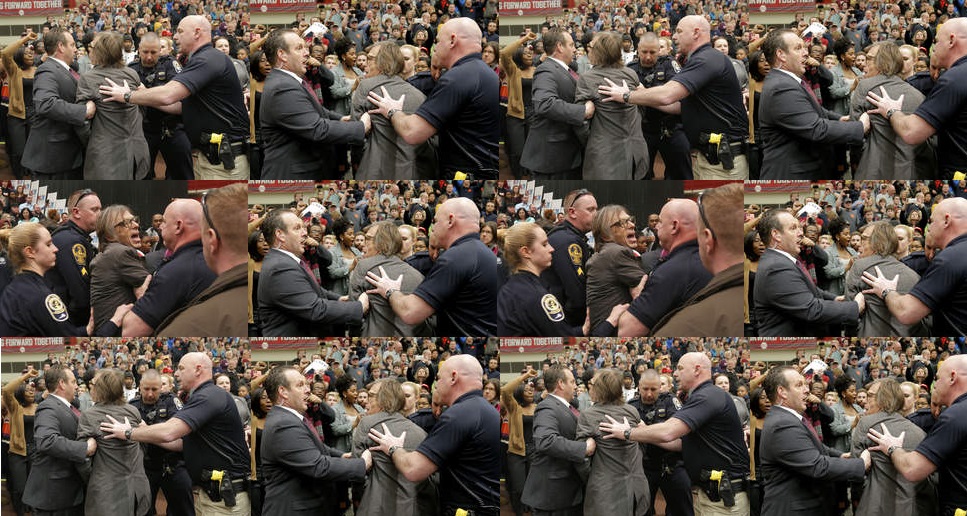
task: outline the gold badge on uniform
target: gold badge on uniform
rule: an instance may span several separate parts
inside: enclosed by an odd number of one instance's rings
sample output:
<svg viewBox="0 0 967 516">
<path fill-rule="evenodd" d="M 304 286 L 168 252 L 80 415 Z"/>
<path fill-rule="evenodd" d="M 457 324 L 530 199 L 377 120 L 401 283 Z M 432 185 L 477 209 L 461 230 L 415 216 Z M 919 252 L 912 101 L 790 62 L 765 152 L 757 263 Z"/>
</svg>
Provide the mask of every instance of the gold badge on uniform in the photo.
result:
<svg viewBox="0 0 967 516">
<path fill-rule="evenodd" d="M 562 308 L 556 297 L 552 294 L 548 293 L 542 297 L 541 302 L 542 308 L 550 320 L 554 322 L 559 322 L 563 320 L 564 316 Z"/>
<path fill-rule="evenodd" d="M 571 259 L 573 264 L 580 266 L 582 261 L 583 255 L 583 251 L 579 244 L 573 243 L 568 246 L 568 253 Z"/>
<path fill-rule="evenodd" d="M 86 266 L 87 262 L 87 253 L 86 249 L 83 244 L 77 243 L 72 246 L 72 253 L 74 257 L 77 264 L 81 266 Z"/>
<path fill-rule="evenodd" d="M 51 293 L 45 299 L 45 305 L 53 320 L 60 322 L 66 321 L 69 317 L 65 306 L 61 299 L 58 295 Z"/>
</svg>

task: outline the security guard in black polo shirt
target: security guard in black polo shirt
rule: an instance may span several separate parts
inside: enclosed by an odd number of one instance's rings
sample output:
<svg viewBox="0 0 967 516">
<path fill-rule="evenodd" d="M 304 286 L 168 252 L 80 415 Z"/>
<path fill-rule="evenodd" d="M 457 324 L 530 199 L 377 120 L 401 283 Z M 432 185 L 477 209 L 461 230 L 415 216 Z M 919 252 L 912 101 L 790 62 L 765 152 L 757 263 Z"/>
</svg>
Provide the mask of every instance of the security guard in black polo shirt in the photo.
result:
<svg viewBox="0 0 967 516">
<path fill-rule="evenodd" d="M 164 158 L 166 167 L 165 175 L 167 179 L 194 179 L 191 157 L 191 145 L 185 132 L 180 115 L 168 114 L 151 107 L 142 107 L 143 123 L 143 131 L 149 147 L 150 163 L 154 163 L 159 150 Z M 136 71 L 145 87 L 150 88 L 168 83 L 181 69 L 180 64 L 170 56 L 160 56 L 160 39 L 154 32 L 145 34 L 139 45 L 138 58 L 128 66 Z"/>
<path fill-rule="evenodd" d="M 58 248 L 55 267 L 49 270 L 45 276 L 51 285 L 54 293 L 58 295 L 67 308 L 71 325 L 85 327 L 91 318 L 90 285 L 90 265 L 97 253 L 90 236 L 95 229 L 95 223 L 102 206 L 96 193 L 89 189 L 74 192 L 68 199 L 69 217 L 68 222 L 56 228 L 52 233 L 53 244 Z"/>
<path fill-rule="evenodd" d="M 192 497 L 190 478 L 185 467 L 184 460 L 181 452 L 173 452 L 152 444 L 141 443 L 144 454 L 144 468 L 150 484 L 152 504 L 156 499 L 159 488 L 164 492 L 169 515 L 195 515 Z M 150 369 L 142 376 L 139 388 L 139 395 L 129 403 L 138 409 L 143 419 L 148 425 L 168 421 L 182 406 L 182 402 L 171 392 L 161 393 L 161 378 L 156 369 Z"/>
<path fill-rule="evenodd" d="M 651 107 L 640 106 L 642 131 L 651 152 L 651 164 L 648 178 L 652 178 L 656 150 L 661 153 L 665 166 L 664 178 L 678 180 L 692 179 L 690 147 L 682 126 L 680 115 L 668 114 Z M 649 32 L 643 35 L 638 44 L 638 60 L 628 66 L 638 74 L 639 80 L 644 87 L 649 88 L 666 84 L 682 67 L 670 56 L 659 56 L 659 39 L 654 33 Z"/>
<path fill-rule="evenodd" d="M 654 514 L 654 503 L 656 491 L 660 488 L 666 501 L 669 514 L 693 516 L 692 495 L 688 476 L 680 452 L 668 451 L 657 446 L 642 443 L 642 462 L 649 486 L 652 504 L 648 514 Z M 638 411 L 642 421 L 647 425 L 665 422 L 683 405 L 673 393 L 660 393 L 660 377 L 654 369 L 648 369 L 639 377 L 638 394 L 630 403 Z"/>
<path fill-rule="evenodd" d="M 549 290 L 564 307 L 565 319 L 570 326 L 582 326 L 587 316 L 586 289 L 586 265 L 592 253 L 585 235 L 591 228 L 591 222 L 597 210 L 597 203 L 592 193 L 584 189 L 569 192 L 564 201 L 565 221 L 548 231 L 548 242 L 554 249 L 551 267 L 545 270 L 541 276 L 547 285 Z"/>
</svg>

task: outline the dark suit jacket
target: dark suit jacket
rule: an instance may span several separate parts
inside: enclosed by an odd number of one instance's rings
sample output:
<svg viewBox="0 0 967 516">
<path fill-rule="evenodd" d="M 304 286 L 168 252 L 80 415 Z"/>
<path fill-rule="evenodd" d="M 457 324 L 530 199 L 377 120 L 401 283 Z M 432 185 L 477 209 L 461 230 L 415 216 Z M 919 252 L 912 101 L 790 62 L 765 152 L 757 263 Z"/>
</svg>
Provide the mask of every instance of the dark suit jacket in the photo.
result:
<svg viewBox="0 0 967 516">
<path fill-rule="evenodd" d="M 35 116 L 31 123 L 31 131 L 23 153 L 22 164 L 27 168 L 41 173 L 48 174 L 67 172 L 80 167 L 83 163 L 83 154 L 84 146 L 78 135 L 78 131 L 82 132 L 85 124 L 86 106 L 82 104 L 75 104 L 77 83 L 63 65 L 53 59 L 49 59 L 37 68 L 34 79 L 33 96 Z"/>
<path fill-rule="evenodd" d="M 36 453 L 33 458 L 32 467 L 24 491 L 23 499 L 24 503 L 35 508 L 50 511 L 67 509 L 84 503 L 85 487 L 80 471 L 90 472 L 90 464 L 86 460 L 87 441 L 76 441 L 78 419 L 63 401 L 53 396 L 50 396 L 39 404 L 35 414 L 34 435 L 36 446 Z"/>
<path fill-rule="evenodd" d="M 336 499 L 334 485 L 335 481 L 362 481 L 365 477 L 365 465 L 363 459 L 341 459 L 342 452 L 330 448 L 314 435 L 298 416 L 281 407 L 274 407 L 267 415 L 263 435 L 261 454 L 263 464 L 265 496 L 262 514 L 266 516 L 298 514 L 335 514 Z"/>
<path fill-rule="evenodd" d="M 265 82 L 260 109 L 264 155 L 262 174 L 262 179 L 297 179 L 314 180 L 321 179 L 326 163 L 330 158 L 330 144 L 363 144 L 365 133 L 363 122 L 339 122 L 340 115 L 327 110 L 293 77 L 283 72 L 269 74 Z"/>
<path fill-rule="evenodd" d="M 767 249 L 760 259 L 754 286 L 754 303 L 759 337 L 786 336 L 826 336 L 825 326 L 831 324 L 856 323 L 859 317 L 857 304 L 850 300 L 841 302 L 833 300 L 836 296 L 820 289 L 802 273 L 792 261 L 774 249 Z"/>
<path fill-rule="evenodd" d="M 264 259 L 258 290 L 259 312 L 261 318 L 263 335 L 268 337 L 281 336 L 322 336 L 327 334 L 325 326 L 336 324 L 354 323 L 359 324 L 362 319 L 362 306 L 358 301 L 338 302 L 339 296 L 322 288 L 303 268 L 290 257 L 275 249 L 271 249 Z"/>
<path fill-rule="evenodd" d="M 576 85 L 576 81 L 558 62 L 549 58 L 536 69 L 533 79 L 533 90 L 532 100 L 535 114 L 533 124 L 526 140 L 521 158 L 521 165 L 536 172 L 547 174 L 562 173 L 581 167 L 582 163 L 582 152 L 587 135 L 587 127 L 584 122 L 584 104 L 574 104 Z"/>
<path fill-rule="evenodd" d="M 859 121 L 839 122 L 840 114 L 824 109 L 792 76 L 780 71 L 766 75 L 759 106 L 760 128 L 758 134 L 763 150 L 761 178 L 770 180 L 783 179 L 814 180 L 823 179 L 823 154 L 829 144 L 850 144 L 859 145 L 863 143 L 862 125 Z"/>
<path fill-rule="evenodd" d="M 534 435 L 535 451 L 530 471 L 527 477 L 521 499 L 523 503 L 537 509 L 548 511 L 567 509 L 582 504 L 584 496 L 584 485 L 589 472 L 589 465 L 585 458 L 586 445 L 584 441 L 575 441 L 578 420 L 565 405 L 558 399 L 549 396 L 535 409 L 534 420 Z"/>
<path fill-rule="evenodd" d="M 760 446 L 761 466 L 759 473 L 764 482 L 765 493 L 761 514 L 765 516 L 795 514 L 830 515 L 829 482 L 838 481 L 862 482 L 864 475 L 864 466 L 862 460 L 857 458 L 845 459 L 839 458 L 840 452 L 822 444 L 794 414 L 775 405 L 766 416 Z"/>
</svg>

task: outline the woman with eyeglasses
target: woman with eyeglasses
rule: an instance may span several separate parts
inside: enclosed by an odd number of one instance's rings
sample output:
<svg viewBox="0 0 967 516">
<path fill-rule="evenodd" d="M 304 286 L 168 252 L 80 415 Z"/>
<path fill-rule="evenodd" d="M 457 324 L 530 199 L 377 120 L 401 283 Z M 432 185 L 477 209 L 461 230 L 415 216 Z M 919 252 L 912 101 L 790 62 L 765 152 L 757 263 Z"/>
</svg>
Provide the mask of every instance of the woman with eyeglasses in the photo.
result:
<svg viewBox="0 0 967 516">
<path fill-rule="evenodd" d="M 595 336 L 609 336 L 615 334 L 618 317 L 628 308 L 627 303 L 611 307 L 607 319 L 593 328 L 587 319 L 582 327 L 570 326 L 565 319 L 564 308 L 540 277 L 541 273 L 551 266 L 553 249 L 544 230 L 534 222 L 525 222 L 516 225 L 507 231 L 505 238 L 505 256 L 507 264 L 513 273 L 501 289 L 498 298 L 498 336 L 580 336 L 589 334 Z"/>
<path fill-rule="evenodd" d="M 99 93 L 99 87 L 110 80 L 118 84 L 127 83 L 134 86 L 141 82 L 137 72 L 126 66 L 124 61 L 122 36 L 116 32 L 103 32 L 98 34 L 90 44 L 90 58 L 95 67 L 78 80 L 76 102 L 82 104 L 88 101 L 94 101 L 97 109 L 95 117 L 91 121 L 90 132 L 84 166 L 84 179 L 111 179 L 126 180 L 147 178 L 150 169 L 148 147 L 143 133 L 141 109 L 135 104 L 105 101 Z"/>
<path fill-rule="evenodd" d="M 95 327 L 108 320 L 117 306 L 134 302 L 139 298 L 138 291 L 144 292 L 143 285 L 149 273 L 144 263 L 144 257 L 139 249 L 141 241 L 138 220 L 127 206 L 119 205 L 111 205 L 101 210 L 96 223 L 96 231 L 99 243 L 99 251 L 91 264 L 91 302 L 93 310 Z"/>
<path fill-rule="evenodd" d="M 595 252 L 587 262 L 587 301 L 591 326 L 595 327 L 608 317 L 608 313 L 613 306 L 631 303 L 643 288 L 641 281 L 645 274 L 639 257 L 636 252 L 637 240 L 634 219 L 625 207 L 618 205 L 607 205 L 597 211 L 592 222 L 592 232 L 595 243 Z"/>
<path fill-rule="evenodd" d="M 110 320 L 95 328 L 93 316 L 86 327 L 73 325 L 69 320 L 66 304 L 51 289 L 43 276 L 55 265 L 57 249 L 48 230 L 39 223 L 26 223 L 18 226 L 11 231 L 9 238 L 9 258 L 16 275 L 0 296 L 0 336 L 66 337 L 71 336 L 119 336 L 121 321 L 133 304 L 123 304 L 115 308 Z"/>
</svg>

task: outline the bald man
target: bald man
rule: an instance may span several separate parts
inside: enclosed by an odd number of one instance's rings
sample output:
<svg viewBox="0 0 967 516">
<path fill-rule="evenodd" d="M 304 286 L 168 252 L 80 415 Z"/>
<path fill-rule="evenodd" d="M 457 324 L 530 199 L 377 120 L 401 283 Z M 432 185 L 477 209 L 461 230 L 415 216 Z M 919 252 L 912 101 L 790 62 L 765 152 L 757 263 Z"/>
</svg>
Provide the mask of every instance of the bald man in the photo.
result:
<svg viewBox="0 0 967 516">
<path fill-rule="evenodd" d="M 868 93 L 866 99 L 877 108 L 869 112 L 885 116 L 893 129 L 907 144 L 914 145 L 922 143 L 935 134 L 939 134 L 937 152 L 941 179 L 952 179 L 955 172 L 967 170 L 967 59 L 967 18 L 952 18 L 940 26 L 934 45 L 934 53 L 931 63 L 936 60 L 938 66 L 948 69 L 939 79 L 923 103 L 919 105 L 913 113 L 902 113 L 903 96 L 893 100 L 883 88 Z"/>
<path fill-rule="evenodd" d="M 886 427 L 871 428 L 867 436 L 878 445 L 868 449 L 872 451 L 879 451 L 888 455 L 897 471 L 909 482 L 920 482 L 936 471 L 940 472 L 939 490 L 940 514 L 955 514 L 955 510 L 967 508 L 967 355 L 954 355 L 942 362 L 935 381 L 933 397 L 942 405 L 946 406 L 924 440 L 913 450 L 904 450 L 903 445 L 904 434 L 892 436 Z"/>
<path fill-rule="evenodd" d="M 681 306 L 668 314 L 656 326 L 651 334 L 657 336 L 739 336 L 744 334 L 742 305 L 744 248 L 742 230 L 744 217 L 743 204 L 744 195 L 742 184 L 732 183 L 718 188 L 707 190 L 699 196 L 699 213 L 698 250 L 702 264 L 713 276 L 709 283 Z"/>
<path fill-rule="evenodd" d="M 943 200 L 934 207 L 930 216 L 928 231 L 935 247 L 940 250 L 909 294 L 901 294 L 896 291 L 899 275 L 887 279 L 877 267 L 877 276 L 864 272 L 863 279 L 871 288 L 862 292 L 866 294 L 875 294 L 884 300 L 891 313 L 903 324 L 913 324 L 934 313 L 932 335 L 964 335 L 967 330 L 967 253 L 967 199 L 956 197 Z"/>
<path fill-rule="evenodd" d="M 203 218 L 203 209 L 200 203 L 193 199 L 174 199 L 165 210 L 161 230 L 168 256 L 146 281 L 147 288 L 122 321 L 122 336 L 139 337 L 151 335 L 169 315 L 187 304 L 212 284 L 217 274 L 206 265 L 201 238 Z"/>
<path fill-rule="evenodd" d="M 698 241 L 699 208 L 695 201 L 688 199 L 672 199 L 664 205 L 659 215 L 659 222 L 656 227 L 659 240 L 663 250 L 663 256 L 651 273 L 643 278 L 644 289 L 618 321 L 618 336 L 646 336 L 663 317 L 680 306 L 708 284 L 713 274 L 702 265 Z"/>
<path fill-rule="evenodd" d="M 224 514 L 250 514 L 250 503 L 245 486 L 250 473 L 250 460 L 241 420 L 231 394 L 212 383 L 212 361 L 207 354 L 199 352 L 187 353 L 180 361 L 175 376 L 180 385 L 181 390 L 189 394 L 187 403 L 170 419 L 162 423 L 144 426 L 132 427 L 129 421 L 118 421 L 108 415 L 109 420 L 101 423 L 100 428 L 107 439 L 115 438 L 159 445 L 171 450 L 183 450 L 186 466 L 193 486 L 195 512 L 199 515 Z M 209 493 L 213 493 L 211 475 L 215 471 L 225 472 L 221 483 L 229 482 L 234 493 L 234 506 L 227 505 L 224 500 L 216 502 Z"/>
<path fill-rule="evenodd" d="M 157 108 L 170 113 L 182 113 L 186 133 L 193 148 L 194 179 L 233 179 L 248 180 L 249 166 L 247 155 L 248 115 L 234 65 L 228 56 L 214 49 L 211 43 L 211 23 L 204 16 L 192 15 L 181 19 L 174 38 L 181 54 L 189 58 L 186 67 L 167 84 L 145 89 L 137 89 L 137 85 L 117 84 L 109 80 L 99 88 L 106 101 L 122 102 Z"/>
<path fill-rule="evenodd" d="M 438 313 L 436 335 L 486 336 L 496 334 L 496 308 L 499 286 L 497 281 L 497 261 L 494 255 L 479 239 L 479 210 L 473 202 L 466 198 L 458 197 L 446 201 L 436 210 L 432 230 L 442 251 L 425 279 L 412 294 L 401 293 L 402 275 L 395 279 L 391 278 L 380 268 L 380 276 L 371 271 L 367 273 L 367 280 L 375 288 L 367 292 L 378 294 L 387 299 L 395 312 L 405 324 L 420 324 L 433 314 Z"/>
<path fill-rule="evenodd" d="M 695 514 L 750 514 L 745 480 L 749 474 L 748 448 L 745 443 L 744 432 L 731 396 L 725 391 L 714 386 L 711 380 L 711 362 L 704 353 L 692 352 L 682 356 L 677 365 L 675 375 L 681 390 L 687 394 L 687 402 L 667 421 L 656 424 L 630 427 L 627 420 L 617 421 L 608 416 L 608 420 L 601 423 L 599 428 L 605 439 L 615 438 L 660 445 L 666 449 L 676 449 L 682 452 L 686 469 L 693 487 Z M 731 479 L 735 505 L 727 505 L 721 500 L 714 503 L 705 493 L 714 488 L 707 475 L 710 471 L 723 471 L 723 479 Z"/>
<path fill-rule="evenodd" d="M 434 398 L 447 407 L 429 435 L 414 451 L 403 449 L 405 435 L 393 436 L 385 425 L 370 429 L 368 437 L 377 443 L 379 450 L 388 455 L 399 472 L 410 482 L 421 482 L 436 471 L 440 471 L 440 495 L 441 515 L 452 515 L 463 509 L 471 514 L 482 516 L 496 516 L 500 513 L 499 504 L 499 416 L 482 396 L 483 371 L 479 362 L 470 355 L 454 355 L 442 363 L 436 380 Z"/>
<path fill-rule="evenodd" d="M 475 179 L 497 179 L 499 131 L 498 127 L 499 109 L 498 103 L 499 83 L 495 74 L 481 59 L 481 30 L 471 18 L 456 18 L 444 23 L 437 36 L 433 59 L 447 70 L 423 104 L 412 114 L 403 112 L 405 98 L 392 99 L 385 89 L 370 91 L 368 99 L 376 108 L 372 113 L 379 113 L 389 119 L 395 131 L 410 145 L 422 144 L 435 134 L 440 134 L 439 179 L 453 179 L 456 172 L 462 172 Z"/>
<path fill-rule="evenodd" d="M 729 57 L 711 47 L 709 22 L 703 16 L 691 15 L 683 18 L 677 25 L 674 38 L 682 55 L 687 58 L 685 66 L 666 84 L 650 88 L 641 87 L 631 92 L 626 84 L 616 84 L 608 80 L 598 88 L 599 94 L 608 101 L 622 102 L 658 108 L 666 112 L 681 113 L 685 132 L 692 150 L 692 166 L 695 179 L 748 179 L 748 166 L 744 152 L 748 129 L 747 112 L 744 106 L 740 85 Z M 709 144 L 712 133 L 722 135 L 720 145 Z M 731 155 L 731 163 L 721 160 L 724 154 Z"/>
</svg>

